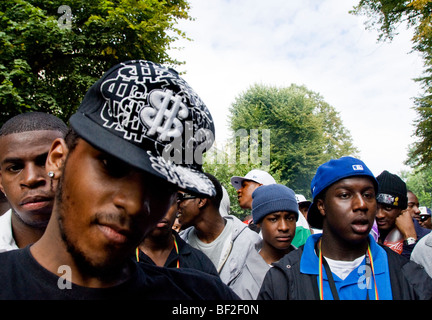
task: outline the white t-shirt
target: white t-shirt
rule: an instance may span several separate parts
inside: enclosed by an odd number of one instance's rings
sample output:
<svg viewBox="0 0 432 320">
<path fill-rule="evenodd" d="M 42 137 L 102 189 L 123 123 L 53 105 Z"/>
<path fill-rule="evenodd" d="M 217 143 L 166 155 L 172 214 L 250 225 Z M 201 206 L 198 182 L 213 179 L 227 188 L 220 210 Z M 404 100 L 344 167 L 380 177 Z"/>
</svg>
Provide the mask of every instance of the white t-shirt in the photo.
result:
<svg viewBox="0 0 432 320">
<path fill-rule="evenodd" d="M 227 239 L 231 239 L 232 235 L 233 221 L 229 219 L 226 219 L 226 224 L 223 230 L 219 236 L 215 240 L 210 243 L 204 243 L 197 237 L 195 229 L 190 233 L 188 241 L 191 246 L 201 251 L 208 256 L 215 266 L 218 268 L 223 249 Z"/>
<path fill-rule="evenodd" d="M 18 249 L 18 247 L 13 237 L 12 230 L 11 219 L 12 213 L 12 209 L 7 210 L 4 214 L 0 216 L 0 252 L 8 251 Z"/>
<path fill-rule="evenodd" d="M 333 260 L 326 257 L 325 258 L 330 268 L 331 272 L 338 276 L 341 280 L 343 280 L 354 270 L 361 264 L 365 257 L 366 256 L 361 256 L 352 261 L 345 261 Z"/>
</svg>

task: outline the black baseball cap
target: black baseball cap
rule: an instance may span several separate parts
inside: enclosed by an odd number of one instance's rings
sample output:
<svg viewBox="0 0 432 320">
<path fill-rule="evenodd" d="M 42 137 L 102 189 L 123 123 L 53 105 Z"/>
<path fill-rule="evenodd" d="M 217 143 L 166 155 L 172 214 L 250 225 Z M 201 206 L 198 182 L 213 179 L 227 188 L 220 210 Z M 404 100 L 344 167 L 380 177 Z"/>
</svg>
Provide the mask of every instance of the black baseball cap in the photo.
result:
<svg viewBox="0 0 432 320">
<path fill-rule="evenodd" d="M 132 60 L 118 64 L 106 72 L 87 92 L 78 110 L 70 119 L 70 125 L 81 137 L 93 146 L 137 168 L 161 178 L 173 184 L 179 188 L 199 194 L 213 196 L 215 192 L 213 184 L 202 172 L 202 153 L 208 150 L 214 142 L 215 129 L 212 117 L 206 106 L 197 94 L 175 70 L 150 61 L 140 60 Z"/>
</svg>

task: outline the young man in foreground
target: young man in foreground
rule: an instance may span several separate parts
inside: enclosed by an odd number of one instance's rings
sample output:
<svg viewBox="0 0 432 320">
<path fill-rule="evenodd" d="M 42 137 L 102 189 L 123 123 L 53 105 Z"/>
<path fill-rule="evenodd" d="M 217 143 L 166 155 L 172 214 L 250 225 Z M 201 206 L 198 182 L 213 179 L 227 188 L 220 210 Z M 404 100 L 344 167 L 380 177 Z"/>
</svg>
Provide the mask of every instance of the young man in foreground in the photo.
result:
<svg viewBox="0 0 432 320">
<path fill-rule="evenodd" d="M 54 141 L 47 159 L 46 169 L 50 178 L 59 181 L 52 214 L 44 235 L 32 246 L 0 254 L 0 299 L 229 299 L 237 297 L 218 278 L 194 271 L 161 268 L 135 262 L 130 258 L 139 243 L 164 215 L 175 198 L 177 188 L 213 196 L 214 191 L 211 183 L 200 170 L 200 163 L 193 162 L 188 166 L 181 166 L 164 158 L 166 148 L 171 148 L 170 143 L 176 138 L 177 151 L 185 155 L 185 146 L 196 145 L 207 142 L 189 134 L 190 141 L 183 140 L 185 121 L 196 132 L 213 134 L 214 128 L 211 116 L 206 107 L 196 94 L 175 71 L 151 62 L 139 60 L 122 63 L 112 68 L 89 89 L 77 113 L 71 117 L 70 122 L 72 129 L 65 138 Z M 179 163 L 186 163 L 183 157 Z"/>
<path fill-rule="evenodd" d="M 290 299 L 294 300 L 313 299 L 327 300 L 348 299 L 353 300 L 432 299 L 432 281 L 420 266 L 377 244 L 369 234 L 373 224 L 377 207 L 376 196 L 378 184 L 373 174 L 362 161 L 351 157 L 343 157 L 328 162 L 320 166 L 311 184 L 313 202 L 308 213 L 308 220 L 312 227 L 323 229 L 323 233 L 310 236 L 303 248 L 293 251 L 280 260 L 267 274 L 260 291 L 258 299 Z"/>
</svg>

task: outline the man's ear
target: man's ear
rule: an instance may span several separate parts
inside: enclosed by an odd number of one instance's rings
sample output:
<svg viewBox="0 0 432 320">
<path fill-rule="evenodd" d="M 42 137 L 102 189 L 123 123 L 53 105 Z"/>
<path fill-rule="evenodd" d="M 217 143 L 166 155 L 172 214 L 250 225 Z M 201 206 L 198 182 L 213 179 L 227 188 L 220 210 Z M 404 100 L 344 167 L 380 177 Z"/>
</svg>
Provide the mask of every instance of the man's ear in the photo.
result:
<svg viewBox="0 0 432 320">
<path fill-rule="evenodd" d="M 317 208 L 321 215 L 324 217 L 326 213 L 325 212 L 325 207 L 324 200 L 322 199 L 317 199 Z"/>
<path fill-rule="evenodd" d="M 202 208 L 207 204 L 208 200 L 207 198 L 199 198 L 198 207 L 201 208 Z"/>
<path fill-rule="evenodd" d="M 4 189 L 2 185 L 2 173 L 0 168 L 0 190 L 6 197 L 6 195 L 4 191 Z"/>
<path fill-rule="evenodd" d="M 58 138 L 53 141 L 46 161 L 46 172 L 53 172 L 55 178 L 60 178 L 64 164 L 69 151 L 64 140 L 62 138 Z"/>
</svg>

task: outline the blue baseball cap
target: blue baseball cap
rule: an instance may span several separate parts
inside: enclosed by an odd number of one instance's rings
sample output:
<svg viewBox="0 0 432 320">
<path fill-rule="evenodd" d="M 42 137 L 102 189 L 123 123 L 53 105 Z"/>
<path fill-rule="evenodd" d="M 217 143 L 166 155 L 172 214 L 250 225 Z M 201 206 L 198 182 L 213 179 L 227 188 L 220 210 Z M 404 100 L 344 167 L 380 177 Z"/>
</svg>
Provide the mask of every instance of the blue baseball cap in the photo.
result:
<svg viewBox="0 0 432 320">
<path fill-rule="evenodd" d="M 309 224 L 314 228 L 322 229 L 323 225 L 323 217 L 318 210 L 316 203 L 317 196 L 324 190 L 336 182 L 347 177 L 364 176 L 371 178 L 374 184 L 376 193 L 378 189 L 378 182 L 373 174 L 363 161 L 355 158 L 346 156 L 338 159 L 333 159 L 321 165 L 318 169 L 311 183 L 312 203 L 308 211 L 307 219 Z"/>
</svg>

